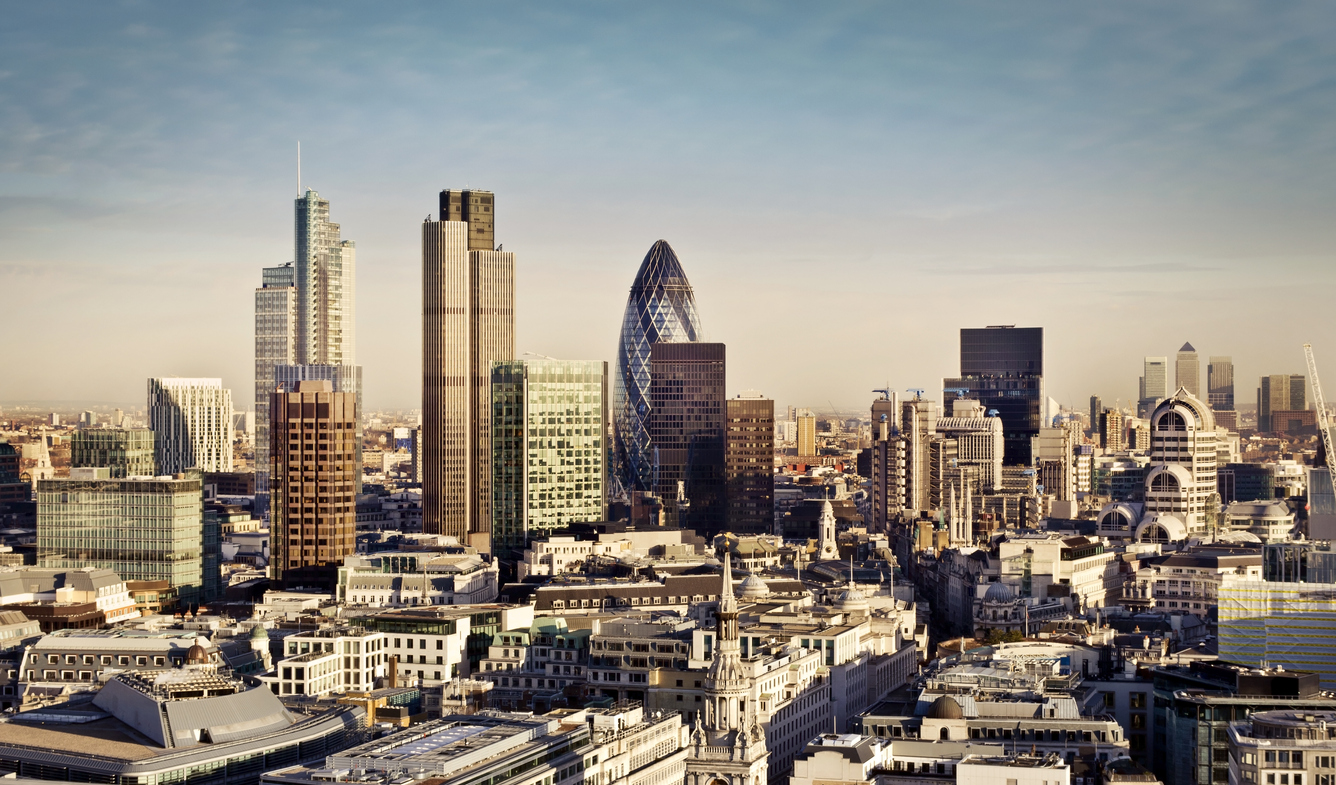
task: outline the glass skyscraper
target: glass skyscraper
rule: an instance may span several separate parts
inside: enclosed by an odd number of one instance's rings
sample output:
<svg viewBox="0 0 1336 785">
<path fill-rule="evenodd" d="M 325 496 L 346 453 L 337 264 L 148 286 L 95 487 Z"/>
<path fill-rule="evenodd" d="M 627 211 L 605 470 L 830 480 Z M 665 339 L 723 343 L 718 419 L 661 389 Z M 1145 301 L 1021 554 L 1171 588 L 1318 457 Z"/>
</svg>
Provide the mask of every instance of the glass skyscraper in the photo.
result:
<svg viewBox="0 0 1336 785">
<path fill-rule="evenodd" d="M 614 410 L 616 437 L 616 461 L 619 480 L 627 493 L 653 490 L 654 461 L 650 433 L 650 367 L 651 347 L 656 343 L 697 342 L 702 334 L 692 289 L 673 250 L 665 240 L 658 240 L 645 257 L 632 284 L 624 316 L 616 365 Z"/>
<path fill-rule="evenodd" d="M 1008 326 L 991 326 L 986 328 L 962 328 L 960 336 L 961 377 L 944 380 L 943 410 L 950 411 L 956 398 L 977 399 L 986 411 L 996 410 L 1004 426 L 1004 463 L 1008 465 L 1030 465 L 1032 456 L 1030 440 L 1038 434 L 1043 421 L 1043 329 Z"/>
<path fill-rule="evenodd" d="M 725 529 L 727 520 L 726 471 L 727 406 L 725 396 L 726 372 L 726 351 L 723 343 L 655 343 L 651 350 L 650 421 L 653 490 L 663 501 L 664 523 L 669 526 L 688 528 L 709 539 Z"/>
<path fill-rule="evenodd" d="M 607 363 L 596 361 L 522 360 L 493 363 L 491 376 L 492 436 L 492 553 L 507 559 L 518 558 L 531 537 L 541 537 L 572 522 L 597 522 L 606 518 Z"/>
</svg>

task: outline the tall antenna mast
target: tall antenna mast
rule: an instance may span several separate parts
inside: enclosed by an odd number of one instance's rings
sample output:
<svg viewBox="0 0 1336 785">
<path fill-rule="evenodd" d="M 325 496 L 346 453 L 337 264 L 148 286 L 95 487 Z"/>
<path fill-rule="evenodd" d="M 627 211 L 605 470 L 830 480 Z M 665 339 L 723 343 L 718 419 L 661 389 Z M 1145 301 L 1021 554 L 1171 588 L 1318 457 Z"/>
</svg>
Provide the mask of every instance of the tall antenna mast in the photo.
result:
<svg viewBox="0 0 1336 785">
<path fill-rule="evenodd" d="M 297 144 L 297 194 L 299 198 L 301 195 L 301 177 L 300 154 L 300 142 L 298 139 Z"/>
</svg>

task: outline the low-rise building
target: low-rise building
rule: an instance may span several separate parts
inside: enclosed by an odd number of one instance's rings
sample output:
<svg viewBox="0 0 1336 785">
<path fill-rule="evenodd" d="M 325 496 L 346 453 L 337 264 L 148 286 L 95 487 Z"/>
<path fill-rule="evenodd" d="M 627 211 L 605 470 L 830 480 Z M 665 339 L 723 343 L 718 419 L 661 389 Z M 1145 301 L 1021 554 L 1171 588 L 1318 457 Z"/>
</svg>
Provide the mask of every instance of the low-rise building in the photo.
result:
<svg viewBox="0 0 1336 785">
<path fill-rule="evenodd" d="M 1233 723 L 1245 720 L 1255 713 L 1272 711 L 1329 712 L 1336 710 L 1336 698 L 1321 689 L 1318 674 L 1278 669 L 1251 668 L 1227 662 L 1191 662 L 1188 666 L 1166 665 L 1151 669 L 1154 691 L 1154 731 L 1157 737 L 1153 770 L 1167 784 L 1193 783 L 1197 785 L 1230 782 L 1229 729 Z"/>
<path fill-rule="evenodd" d="M 494 683 L 489 697 L 492 707 L 500 709 L 546 711 L 572 704 L 583 704 L 592 629 L 568 629 L 563 618 L 538 617 L 528 628 L 502 631 L 493 635 L 486 657 L 481 662 L 477 677 Z"/>
<path fill-rule="evenodd" d="M 361 708 L 343 706 L 311 716 L 293 716 L 267 689 L 252 689 L 220 672 L 200 646 L 192 648 L 181 667 L 159 670 L 132 669 L 110 677 L 93 701 L 71 702 L 14 715 L 0 727 L 0 771 L 14 772 L 23 777 L 87 782 L 148 783 L 186 782 L 204 778 L 221 785 L 255 785 L 265 770 L 319 761 L 359 739 L 365 719 Z"/>
<path fill-rule="evenodd" d="M 221 664 L 221 655 L 215 646 L 194 631 L 176 630 L 151 632 L 119 628 L 99 630 L 61 630 L 44 636 L 25 649 L 20 674 L 20 689 L 26 701 L 39 700 L 48 695 L 62 695 L 74 691 L 95 689 L 105 676 L 115 672 L 131 669 L 144 672 L 169 670 L 183 665 L 191 648 L 200 646 L 211 663 Z"/>
<path fill-rule="evenodd" d="M 491 711 L 468 715 L 450 715 L 326 757 L 324 767 L 292 766 L 263 774 L 264 785 L 316 785 L 320 783 L 355 782 L 364 785 L 391 785 L 409 777 L 446 785 L 487 782 L 491 785 L 577 785 L 582 782 L 601 785 L 674 785 L 683 781 L 688 734 L 680 715 L 648 716 L 641 707 L 626 707 L 609 710 L 562 710 L 539 716 Z"/>
<path fill-rule="evenodd" d="M 498 588 L 498 566 L 495 560 L 487 561 L 475 553 L 455 554 L 413 551 L 379 553 L 346 557 L 337 574 L 336 598 L 341 604 L 366 606 L 374 608 L 431 605 L 462 605 L 492 602 L 496 599 Z"/>
<path fill-rule="evenodd" d="M 0 574 L 0 605 L 22 610 L 31 618 L 40 620 L 45 632 L 74 628 L 93 628 L 128 621 L 139 617 L 141 613 L 130 593 L 127 582 L 111 570 L 90 568 L 68 570 L 56 569 L 26 568 Z"/>
<path fill-rule="evenodd" d="M 967 757 L 980 756 L 999 757 L 1007 750 L 1002 744 L 960 741 L 889 739 L 853 734 L 834 734 L 826 733 L 812 740 L 794 762 L 794 769 L 788 785 L 862 785 L 874 781 L 882 785 L 898 785 L 928 781 L 951 782 L 956 778 L 958 764 Z"/>
<path fill-rule="evenodd" d="M 1229 782 L 1233 785 L 1329 785 L 1336 777 L 1336 711 L 1261 711 L 1228 727 Z"/>
<path fill-rule="evenodd" d="M 1131 610 L 1158 609 L 1204 617 L 1217 607 L 1217 599 L 1222 581 L 1229 577 L 1260 581 L 1262 570 L 1262 554 L 1259 548 L 1206 546 L 1197 546 L 1173 553 L 1141 559 L 1134 575 L 1126 588 L 1122 604 Z"/>
</svg>

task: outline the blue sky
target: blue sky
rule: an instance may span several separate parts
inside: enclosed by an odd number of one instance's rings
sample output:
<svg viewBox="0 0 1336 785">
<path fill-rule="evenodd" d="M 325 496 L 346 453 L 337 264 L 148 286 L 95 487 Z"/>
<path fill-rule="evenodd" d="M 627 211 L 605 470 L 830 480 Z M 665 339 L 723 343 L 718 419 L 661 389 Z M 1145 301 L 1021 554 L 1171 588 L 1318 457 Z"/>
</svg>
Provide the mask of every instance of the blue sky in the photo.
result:
<svg viewBox="0 0 1336 785">
<path fill-rule="evenodd" d="M 358 249 L 358 343 L 370 407 L 415 407 L 419 398 L 419 224 L 444 186 L 495 190 L 498 240 L 518 254 L 519 349 L 560 357 L 612 360 L 627 289 L 643 254 L 660 237 L 672 243 L 694 285 L 708 338 L 729 344 L 729 389 L 758 388 L 785 404 L 863 408 L 877 386 L 935 388 L 956 366 L 957 329 L 996 323 L 1045 326 L 1049 392 L 1065 403 L 1134 397 L 1142 355 L 1168 355 L 1189 340 L 1203 353 L 1235 356 L 1239 401 L 1251 401 L 1259 373 L 1302 372 L 1305 339 L 1336 369 L 1336 322 L 1331 313 L 1336 196 L 1336 5 L 1313 3 L 1032 3 L 302 4 L 7 3 L 0 31 L 0 281 L 6 324 L 0 348 L 0 401 L 71 398 L 139 402 L 149 375 L 221 376 L 247 408 L 252 388 L 252 298 L 261 267 L 291 260 L 296 140 L 303 142 L 303 183 L 319 190 Z"/>
</svg>

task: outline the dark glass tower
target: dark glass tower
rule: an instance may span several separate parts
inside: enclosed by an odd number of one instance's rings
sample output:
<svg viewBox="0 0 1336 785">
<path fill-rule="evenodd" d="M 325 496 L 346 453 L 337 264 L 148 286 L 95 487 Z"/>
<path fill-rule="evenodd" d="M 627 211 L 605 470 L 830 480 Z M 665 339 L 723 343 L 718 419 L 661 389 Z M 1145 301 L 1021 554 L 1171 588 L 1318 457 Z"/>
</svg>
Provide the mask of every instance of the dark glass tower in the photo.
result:
<svg viewBox="0 0 1336 785">
<path fill-rule="evenodd" d="M 1031 438 L 1039 434 L 1045 398 L 1043 384 L 1043 328 L 1017 328 L 1013 326 L 991 326 L 986 328 L 961 328 L 961 377 L 944 380 L 944 409 L 949 412 L 956 397 L 978 400 L 986 410 L 996 410 L 1004 425 L 1004 465 L 1031 465 Z"/>
<path fill-rule="evenodd" d="M 735 533 L 770 534 L 774 526 L 774 400 L 757 397 L 740 397 L 727 399 L 726 453 L 725 462 L 727 486 L 727 529 Z"/>
<path fill-rule="evenodd" d="M 665 240 L 659 240 L 648 251 L 632 284 L 624 316 L 616 363 L 614 413 L 616 440 L 615 471 L 626 493 L 653 490 L 653 459 L 649 426 L 650 357 L 652 344 L 699 341 L 700 326 L 692 289 L 672 249 Z"/>
<path fill-rule="evenodd" d="M 725 346 L 719 343 L 656 343 L 651 346 L 650 419 L 649 423 L 653 454 L 652 469 L 653 490 L 663 501 L 665 524 L 692 529 L 708 539 L 724 529 L 726 518 L 726 439 Z"/>
</svg>

